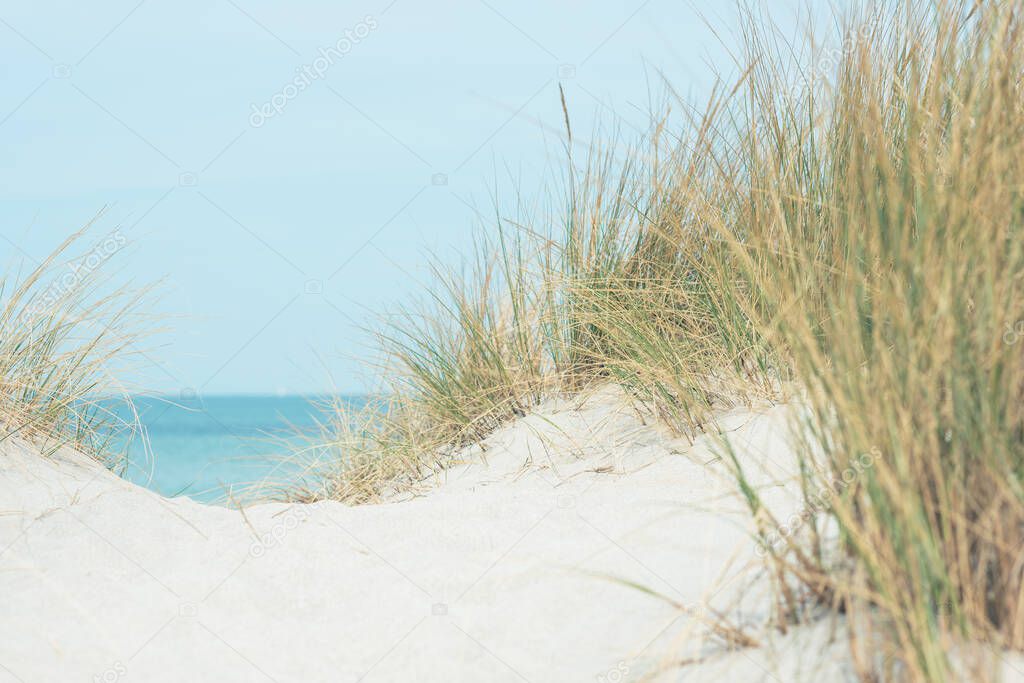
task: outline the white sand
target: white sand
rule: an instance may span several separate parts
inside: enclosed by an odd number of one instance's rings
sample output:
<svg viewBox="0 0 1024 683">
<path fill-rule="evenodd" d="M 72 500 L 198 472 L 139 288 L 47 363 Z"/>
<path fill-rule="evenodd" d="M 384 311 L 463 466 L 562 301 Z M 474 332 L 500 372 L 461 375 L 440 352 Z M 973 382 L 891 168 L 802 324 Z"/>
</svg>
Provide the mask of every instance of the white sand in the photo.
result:
<svg viewBox="0 0 1024 683">
<path fill-rule="evenodd" d="M 608 681 L 849 681 L 844 642 L 825 623 L 773 638 L 773 645 L 715 656 L 721 641 L 705 639 L 706 605 L 730 606 L 753 625 L 763 621 L 767 604 L 747 520 L 706 437 L 691 447 L 641 423 L 631 410 L 607 395 L 581 406 L 549 406 L 490 437 L 484 454 L 487 462 L 454 467 L 434 490 L 413 500 L 370 506 L 265 504 L 236 511 L 165 498 L 123 481 L 74 453 L 46 459 L 8 440 L 0 454 L 0 681 Z M 721 420 L 747 461 L 785 470 L 784 407 L 730 414 Z M 712 656 L 702 664 L 678 666 L 677 661 L 700 654 Z M 647 587 L 681 606 L 676 607 L 622 581 Z M 466 460 L 479 460 L 480 449 L 471 449 Z M 764 632 L 753 626 L 749 632 L 767 642 Z"/>
</svg>

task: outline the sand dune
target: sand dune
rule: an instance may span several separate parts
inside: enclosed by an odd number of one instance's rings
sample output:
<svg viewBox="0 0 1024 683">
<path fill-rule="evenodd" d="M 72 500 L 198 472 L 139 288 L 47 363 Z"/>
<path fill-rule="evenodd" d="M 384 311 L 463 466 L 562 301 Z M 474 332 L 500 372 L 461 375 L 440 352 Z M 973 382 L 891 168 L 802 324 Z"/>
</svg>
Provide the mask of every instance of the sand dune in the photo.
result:
<svg viewBox="0 0 1024 683">
<path fill-rule="evenodd" d="M 165 499 L 122 480 L 70 451 L 45 460 L 25 446 L 7 441 L 0 462 L 0 680 L 25 681 L 360 681 L 821 681 L 850 679 L 843 640 L 827 622 L 774 639 L 762 630 L 767 602 L 745 516 L 708 437 L 691 446 L 646 425 L 625 404 L 606 394 L 581 405 L 551 404 L 499 432 L 414 498 L 371 506 L 263 504 L 239 511 Z M 785 407 L 727 414 L 721 421 L 750 463 L 764 464 L 768 473 L 785 468 Z M 709 604 L 743 620 L 765 647 L 717 655 L 725 645 L 708 631 Z M 775 487 L 777 503 L 787 505 L 785 487 Z M 678 666 L 679 660 L 705 656 L 704 663 Z"/>
</svg>

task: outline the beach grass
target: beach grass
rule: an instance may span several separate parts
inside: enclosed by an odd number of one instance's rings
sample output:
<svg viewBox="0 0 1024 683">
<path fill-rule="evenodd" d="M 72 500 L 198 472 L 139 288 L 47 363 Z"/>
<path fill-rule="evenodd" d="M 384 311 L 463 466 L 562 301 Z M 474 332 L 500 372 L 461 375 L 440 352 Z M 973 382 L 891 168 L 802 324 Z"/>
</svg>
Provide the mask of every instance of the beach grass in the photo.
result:
<svg viewBox="0 0 1024 683">
<path fill-rule="evenodd" d="M 923 5 L 908 2 L 848 25 L 844 40 L 847 49 L 826 91 L 808 87 L 797 100 L 780 100 L 770 88 L 784 76 L 764 55 L 766 42 L 754 35 L 750 114 L 767 124 L 749 127 L 744 143 L 749 183 L 763 197 L 737 218 L 743 232 L 722 225 L 745 280 L 757 283 L 762 305 L 750 318 L 782 349 L 812 408 L 799 428 L 806 511 L 797 531 L 779 539 L 780 520 L 772 520 L 770 553 L 782 581 L 795 577 L 819 599 L 884 629 L 884 657 L 878 658 L 874 640 L 864 640 L 858 659 L 864 669 L 887 680 L 898 672 L 912 680 L 987 679 L 986 651 L 976 652 L 975 670 L 954 674 L 947 655 L 960 641 L 977 639 L 999 647 L 1024 648 L 1022 589 L 1024 509 L 1021 486 L 1024 457 L 1024 356 L 1019 340 L 1024 252 L 1021 244 L 1024 132 L 1020 8 L 1010 3 Z M 826 520 L 839 530 L 838 546 L 819 532 Z M 760 516 L 765 509 L 752 499 L 752 510 Z"/>
<path fill-rule="evenodd" d="M 71 235 L 39 262 L 26 254 L 21 266 L 0 277 L 0 440 L 17 438 L 30 442 L 47 454 L 67 445 L 115 467 L 120 464 L 115 435 L 133 426 L 110 410 L 110 396 L 117 396 L 130 403 L 129 391 L 116 380 L 139 354 L 137 344 L 145 327 L 141 305 L 148 291 L 114 286 L 103 276 L 106 262 L 128 243 L 119 230 L 101 235 L 92 223 Z"/>
<path fill-rule="evenodd" d="M 546 395 L 576 392 L 593 384 L 617 382 L 682 435 L 713 432 L 715 412 L 760 398 L 788 399 L 804 406 L 793 426 L 805 512 L 796 519 L 775 519 L 745 474 L 743 455 L 724 443 L 738 488 L 747 500 L 779 594 L 775 626 L 783 629 L 824 605 L 862 627 L 850 647 L 863 680 L 987 680 L 993 650 L 1024 647 L 1024 241 L 1024 53 L 1020 7 L 1014 3 L 902 1 L 864 5 L 836 16 L 834 39 L 787 46 L 764 18 L 746 9 L 738 78 L 721 86 L 702 110 L 677 102 L 685 120 L 674 131 L 668 117 L 654 122 L 649 136 L 633 147 L 590 145 L 589 157 L 578 168 L 566 109 L 568 163 L 565 183 L 550 202 L 557 210 L 532 222 L 499 217 L 469 276 L 439 272 L 430 305 L 392 318 L 381 336 L 389 379 L 387 405 L 347 438 L 327 439 L 340 463 L 350 456 L 357 465 L 348 474 L 341 465 L 326 496 L 369 501 L 397 476 L 409 482 L 528 409 Z M 961 652 L 955 671 L 949 652 Z"/>
</svg>

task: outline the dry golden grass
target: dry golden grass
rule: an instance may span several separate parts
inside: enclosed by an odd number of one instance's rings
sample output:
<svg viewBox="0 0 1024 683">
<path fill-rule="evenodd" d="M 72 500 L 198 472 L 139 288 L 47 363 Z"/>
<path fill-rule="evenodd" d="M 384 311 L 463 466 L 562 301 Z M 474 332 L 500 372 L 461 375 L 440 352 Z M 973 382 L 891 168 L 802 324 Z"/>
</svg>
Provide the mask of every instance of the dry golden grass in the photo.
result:
<svg viewBox="0 0 1024 683">
<path fill-rule="evenodd" d="M 107 287 L 101 276 L 103 264 L 126 244 L 120 231 L 103 236 L 94 244 L 86 244 L 97 232 L 87 227 L 68 238 L 43 261 L 30 268 L 25 276 L 4 275 L 0 281 L 0 441 L 15 437 L 30 441 L 47 453 L 68 444 L 113 466 L 117 464 L 117 454 L 110 449 L 116 429 L 129 427 L 111 413 L 108 400 L 112 394 L 127 397 L 127 390 L 115 379 L 137 353 L 134 348 L 141 328 L 137 308 L 145 293 Z"/>
<path fill-rule="evenodd" d="M 742 457 L 731 452 L 737 485 L 749 503 L 779 588 L 778 626 L 803 618 L 809 601 L 838 610 L 862 627 L 851 646 L 863 680 L 957 681 L 948 653 L 955 647 L 976 681 L 993 677 L 985 649 L 1024 648 L 1024 326 L 1024 47 L 1019 3 L 903 0 L 840 15 L 827 58 L 781 44 L 771 26 L 747 13 L 741 79 L 716 93 L 704 111 L 690 115 L 678 138 L 661 125 L 643 150 L 594 152 L 581 172 L 570 162 L 557 220 L 502 220 L 478 271 L 465 280 L 444 279 L 430 310 L 411 312 L 383 334 L 392 380 L 389 405 L 351 439 L 335 439 L 335 460 L 362 464 L 338 467 L 333 489 L 367 501 L 393 476 L 415 480 L 424 468 L 443 466 L 446 454 L 521 413 L 546 393 L 575 391 L 594 382 L 619 382 L 684 435 L 706 431 L 718 409 L 795 386 L 808 408 L 795 428 L 807 519 L 785 535 L 745 478 Z"/>
<path fill-rule="evenodd" d="M 999 647 L 1023 648 L 1024 494 L 1020 486 L 1024 456 L 1024 350 L 1012 336 L 1023 315 L 1024 250 L 1020 238 L 1024 205 L 1024 104 L 1020 7 L 1012 3 L 923 5 L 903 3 L 899 12 L 885 11 L 847 32 L 848 51 L 827 90 L 807 90 L 796 101 L 778 99 L 771 88 L 781 77 L 764 56 L 756 39 L 749 116 L 764 124 L 749 127 L 742 141 L 751 200 L 743 213 L 716 228 L 729 243 L 746 279 L 757 284 L 765 309 L 750 316 L 782 350 L 807 393 L 813 411 L 800 429 L 808 508 L 817 509 L 812 493 L 845 477 L 853 480 L 830 496 L 823 514 L 839 528 L 839 545 L 827 543 L 810 523 L 771 554 L 782 580 L 795 576 L 819 597 L 883 629 L 891 648 L 883 671 L 864 671 L 887 679 L 897 671 L 910 680 L 954 680 L 947 654 L 956 642 L 978 639 Z M 872 653 L 861 652 L 866 669 L 874 667 Z M 759 516 L 764 512 L 752 493 L 752 507 Z"/>
</svg>

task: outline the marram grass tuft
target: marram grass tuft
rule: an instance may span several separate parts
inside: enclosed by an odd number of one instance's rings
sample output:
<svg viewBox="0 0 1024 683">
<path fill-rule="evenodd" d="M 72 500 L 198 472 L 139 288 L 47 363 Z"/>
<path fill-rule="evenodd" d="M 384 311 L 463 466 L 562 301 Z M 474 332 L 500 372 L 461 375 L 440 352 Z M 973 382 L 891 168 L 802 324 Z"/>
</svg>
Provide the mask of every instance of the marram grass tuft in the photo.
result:
<svg viewBox="0 0 1024 683">
<path fill-rule="evenodd" d="M 745 476 L 741 453 L 730 452 L 738 489 L 748 500 L 779 594 L 775 625 L 782 629 L 825 605 L 852 623 L 851 651 L 862 680 L 956 681 L 994 679 L 993 651 L 1024 648 L 1024 125 L 1024 40 L 1019 2 L 907 1 L 862 5 L 836 17 L 836 39 L 786 47 L 765 20 L 746 10 L 740 79 L 717 90 L 703 110 L 690 109 L 675 133 L 667 115 L 633 148 L 595 145 L 580 169 L 570 153 L 565 183 L 547 212 L 499 219 L 495 235 L 467 276 L 439 275 L 431 306 L 393 317 L 382 336 L 390 382 L 387 405 L 353 439 L 336 441 L 339 461 L 352 456 L 357 467 L 335 469 L 334 489 L 366 501 L 398 477 L 414 481 L 426 468 L 443 467 L 447 456 L 526 411 L 543 396 L 618 382 L 682 435 L 713 431 L 715 413 L 765 396 L 801 404 L 793 430 L 808 521 L 785 536 Z"/>
</svg>

